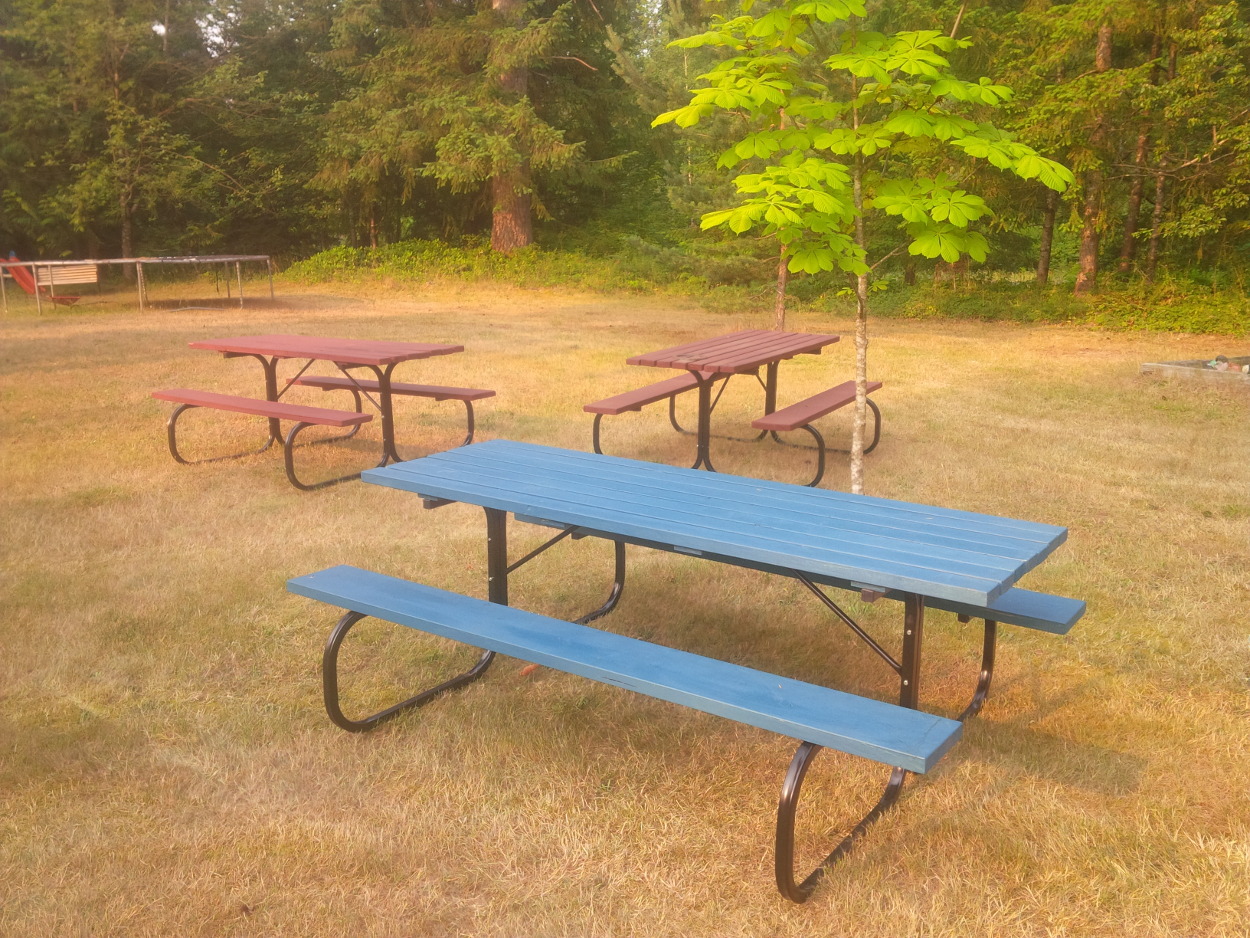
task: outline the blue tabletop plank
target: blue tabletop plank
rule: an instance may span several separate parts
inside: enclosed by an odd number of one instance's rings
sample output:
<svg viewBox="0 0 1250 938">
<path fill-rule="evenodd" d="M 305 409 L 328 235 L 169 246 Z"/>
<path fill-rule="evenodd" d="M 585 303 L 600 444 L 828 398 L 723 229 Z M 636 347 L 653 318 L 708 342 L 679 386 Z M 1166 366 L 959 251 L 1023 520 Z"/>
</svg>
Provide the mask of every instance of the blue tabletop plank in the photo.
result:
<svg viewBox="0 0 1250 938">
<path fill-rule="evenodd" d="M 992 601 L 1064 542 L 1065 527 L 702 471 L 496 439 L 363 473 L 363 480 L 440 499 L 465 502 L 692 553 L 705 553 L 731 562 L 774 567 L 977 605 Z"/>
</svg>

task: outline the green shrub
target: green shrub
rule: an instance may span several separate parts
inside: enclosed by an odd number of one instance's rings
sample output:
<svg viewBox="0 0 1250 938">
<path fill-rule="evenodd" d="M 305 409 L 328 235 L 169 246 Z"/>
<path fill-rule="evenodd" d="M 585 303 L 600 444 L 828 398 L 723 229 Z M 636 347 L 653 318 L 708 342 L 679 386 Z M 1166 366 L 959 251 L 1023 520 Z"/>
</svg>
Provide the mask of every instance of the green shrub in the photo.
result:
<svg viewBox="0 0 1250 938">
<path fill-rule="evenodd" d="M 1213 291 L 1192 283 L 1170 281 L 1153 287 L 1146 286 L 1099 294 L 1089 300 L 1089 322 L 1105 328 L 1117 330 L 1140 330 L 1158 332 L 1231 335 L 1244 337 L 1250 335 L 1250 306 L 1244 293 L 1238 290 Z"/>
<path fill-rule="evenodd" d="M 410 239 L 374 249 L 335 247 L 292 265 L 284 276 L 299 282 L 359 282 L 376 277 L 425 282 L 440 280 L 497 281 L 523 287 L 566 286 L 599 291 L 648 291 L 696 297 L 710 310 L 772 312 L 776 259 L 751 253 L 752 242 L 702 240 L 661 244 L 633 236 L 617 237 L 613 253 L 606 254 L 606 236 L 591 250 L 551 249 L 533 246 L 506 256 L 491 251 L 485 238 L 465 238 L 457 242 Z M 905 285 L 897 274 L 876 279 L 881 288 L 872 295 L 870 315 L 883 318 L 1085 324 L 1108 329 L 1250 335 L 1250 312 L 1244 292 L 1234 289 L 1215 291 L 1189 281 L 1113 288 L 1089 298 L 1074 297 L 1070 285 L 1042 287 L 1003 275 L 993 280 L 972 277 L 952 283 Z M 854 300 L 846 295 L 849 280 L 840 272 L 792 278 L 789 287 L 790 308 L 828 310 L 841 315 L 853 314 Z"/>
</svg>

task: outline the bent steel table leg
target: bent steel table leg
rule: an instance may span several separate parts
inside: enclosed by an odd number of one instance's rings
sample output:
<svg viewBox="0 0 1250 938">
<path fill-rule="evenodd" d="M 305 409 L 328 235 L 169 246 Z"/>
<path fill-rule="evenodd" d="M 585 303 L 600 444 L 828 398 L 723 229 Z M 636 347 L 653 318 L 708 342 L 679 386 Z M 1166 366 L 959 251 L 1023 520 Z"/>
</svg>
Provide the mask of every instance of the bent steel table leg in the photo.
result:
<svg viewBox="0 0 1250 938">
<path fill-rule="evenodd" d="M 977 685 L 973 696 L 967 707 L 955 718 L 962 722 L 980 712 L 988 696 L 994 668 L 996 646 L 997 622 L 986 619 L 984 623 L 982 661 Z M 961 621 L 968 622 L 968 617 L 960 616 Z"/>
<path fill-rule="evenodd" d="M 353 626 L 366 616 L 362 613 L 348 612 L 337 623 L 328 640 L 323 653 L 323 699 L 328 716 L 337 726 L 352 732 L 365 732 L 394 717 L 404 710 L 421 705 L 440 694 L 471 682 L 485 672 L 496 654 L 492 651 L 485 651 L 474 665 L 466 671 L 410 698 L 360 720 L 352 720 L 343 714 L 340 703 L 338 672 L 338 654 L 343 641 Z"/>
<path fill-rule="evenodd" d="M 200 406 L 191 404 L 179 404 L 172 413 L 167 423 L 167 438 L 170 451 L 176 462 L 187 465 L 193 465 L 243 457 L 258 454 L 267 450 L 274 442 L 272 434 L 259 449 L 226 455 L 197 460 L 187 460 L 179 452 L 176 439 L 176 424 L 183 411 Z"/>
<path fill-rule="evenodd" d="M 286 472 L 288 479 L 295 488 L 309 492 L 346 481 L 354 480 L 360 477 L 361 471 L 315 483 L 305 483 L 299 480 L 295 473 L 293 452 L 297 435 L 306 427 L 316 425 L 305 422 L 297 422 L 292 427 L 284 440 L 284 459 Z M 341 436 L 333 439 L 342 439 Z M 321 442 L 331 442 L 326 440 Z"/>
<path fill-rule="evenodd" d="M 373 365 L 363 366 L 369 368 L 374 374 L 378 383 L 378 408 L 381 418 L 381 425 L 383 456 L 378 466 L 383 467 L 389 463 L 402 461 L 396 449 L 393 408 L 393 397 L 391 389 L 391 377 L 396 363 L 392 363 L 384 369 Z"/>
<path fill-rule="evenodd" d="M 712 404 L 711 395 L 711 388 L 715 378 L 705 378 L 699 372 L 694 372 L 697 381 L 698 401 L 698 421 L 696 459 L 691 468 L 704 468 L 710 471 L 716 471 L 710 459 L 710 428 Z"/>
<path fill-rule="evenodd" d="M 616 607 L 623 591 L 625 576 L 625 544 L 621 541 L 614 541 L 614 582 L 608 597 L 604 604 L 595 610 L 574 620 L 578 624 L 585 625 L 607 615 Z"/>
<path fill-rule="evenodd" d="M 669 397 L 669 421 L 674 430 L 684 435 L 697 436 L 697 431 L 689 430 L 682 426 L 676 415 L 676 401 L 679 394 L 675 394 Z M 733 374 L 716 374 L 712 380 L 721 380 L 721 386 L 715 397 L 710 404 L 709 413 L 714 413 L 715 409 L 724 393 Z M 754 437 L 739 437 L 726 434 L 711 434 L 717 438 L 741 442 L 757 442 L 761 440 L 767 435 L 767 431 L 762 431 Z M 758 379 L 758 373 L 754 376 Z"/>
<path fill-rule="evenodd" d="M 775 846 L 775 872 L 778 888 L 782 895 L 797 903 L 805 903 L 828 868 L 849 852 L 871 824 L 896 802 L 908 773 L 905 769 L 894 767 L 884 791 L 877 803 L 852 829 L 818 866 L 801 883 L 796 883 L 794 873 L 794 831 L 797 806 L 804 778 L 812 762 L 823 747 L 809 742 L 803 742 L 796 752 L 784 781 L 778 807 Z"/>
</svg>

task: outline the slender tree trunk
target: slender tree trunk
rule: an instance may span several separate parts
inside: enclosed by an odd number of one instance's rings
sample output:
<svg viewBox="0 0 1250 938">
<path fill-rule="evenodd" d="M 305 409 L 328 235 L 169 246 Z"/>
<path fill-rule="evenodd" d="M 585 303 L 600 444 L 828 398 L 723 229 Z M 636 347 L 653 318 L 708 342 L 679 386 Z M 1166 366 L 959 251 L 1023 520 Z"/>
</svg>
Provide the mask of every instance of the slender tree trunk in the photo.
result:
<svg viewBox="0 0 1250 938">
<path fill-rule="evenodd" d="M 1036 274 L 1036 284 L 1043 286 L 1048 285 L 1054 232 L 1057 213 L 1060 201 L 1060 193 L 1054 190 L 1049 190 L 1043 217 Z"/>
<path fill-rule="evenodd" d="M 1165 210 L 1164 205 L 1168 156 L 1166 142 L 1161 140 L 1156 147 L 1155 189 L 1151 231 L 1145 275 L 1145 280 L 1149 283 L 1154 283 L 1161 243 L 1161 227 Z M 1167 75 L 1167 81 L 1173 80 L 1176 75 L 1178 52 L 1177 42 L 1170 42 Z"/>
<path fill-rule="evenodd" d="M 1079 269 L 1075 287 L 1075 294 L 1085 294 L 1097 288 L 1099 233 L 1103 184 L 1103 174 L 1101 168 L 1094 168 L 1085 173 L 1085 194 L 1082 215 L 1082 231 L 1079 252 Z M 1096 71 L 1105 72 L 1110 68 L 1112 27 L 1105 23 L 1099 27 L 1097 39 L 1096 62 Z M 1091 137 L 1091 143 L 1094 150 L 1099 150 L 1105 139 L 1105 121 L 1100 117 Z"/>
<path fill-rule="evenodd" d="M 533 240 L 532 199 L 530 192 L 529 160 L 523 158 L 518 165 L 500 171 L 491 179 L 492 211 L 491 250 L 506 254 L 531 244 Z M 524 97 L 528 91 L 528 68 L 518 67 L 506 70 L 500 78 L 500 86 L 509 96 Z M 522 13 L 525 0 L 492 0 L 492 8 L 507 20 L 518 20 Z"/>
<path fill-rule="evenodd" d="M 118 196 L 120 219 L 120 239 L 121 257 L 129 258 L 134 256 L 133 241 L 133 217 L 129 201 L 129 192 L 124 188 Z M 123 279 L 129 283 L 134 282 L 137 278 L 136 268 L 132 265 L 122 265 Z"/>
<path fill-rule="evenodd" d="M 1098 209 L 1102 192 L 1102 174 L 1100 170 L 1090 170 L 1085 177 L 1085 194 L 1082 215 L 1082 230 L 1078 256 L 1078 274 L 1075 286 L 1075 294 L 1083 294 L 1091 292 L 1097 285 L 1099 238 L 1098 226 L 1099 214 Z"/>
<path fill-rule="evenodd" d="M 1134 174 L 1126 210 L 1124 229 L 1117 271 L 1122 275 L 1130 273 L 1136 254 L 1137 242 L 1136 233 L 1138 226 L 1146 176 L 1149 147 L 1150 120 L 1148 112 L 1143 115 L 1135 149 Z M 1152 40 L 1151 59 L 1156 61 L 1161 53 L 1161 28 L 1155 30 Z M 1156 64 L 1152 67 L 1151 84 L 1158 85 L 1159 70 Z"/>
<path fill-rule="evenodd" d="M 1135 157 L 1135 170 L 1127 204 L 1118 267 L 1119 274 L 1127 274 L 1131 271 L 1136 251 L 1137 240 L 1135 234 L 1137 229 L 1144 189 L 1145 175 L 1149 136 L 1147 128 L 1144 124 L 1138 135 Z"/>
<path fill-rule="evenodd" d="M 1155 278 L 1161 238 L 1161 225 L 1164 213 L 1165 179 L 1165 164 L 1161 158 L 1156 168 L 1155 181 L 1154 206 L 1152 216 L 1152 222 L 1145 276 L 1145 280 L 1149 283 L 1153 283 Z"/>
<path fill-rule="evenodd" d="M 957 35 L 964 16 L 967 9 L 967 3 L 966 0 L 961 5 L 949 34 L 949 38 L 954 39 Z"/>
<path fill-rule="evenodd" d="M 775 291 L 774 324 L 774 329 L 781 331 L 785 329 L 786 308 L 788 281 L 789 277 L 787 256 L 783 245 L 780 252 Z"/>
<path fill-rule="evenodd" d="M 856 400 L 854 412 L 850 461 L 852 494 L 864 494 L 864 440 L 867 410 L 867 362 L 868 340 L 867 320 L 868 306 L 868 273 L 857 274 L 856 281 L 855 368 Z M 856 210 L 855 229 L 855 241 L 861 249 L 866 249 L 866 236 L 863 218 L 863 157 L 857 153 L 852 169 L 853 197 Z M 858 129 L 858 113 L 854 117 L 854 123 Z"/>
</svg>

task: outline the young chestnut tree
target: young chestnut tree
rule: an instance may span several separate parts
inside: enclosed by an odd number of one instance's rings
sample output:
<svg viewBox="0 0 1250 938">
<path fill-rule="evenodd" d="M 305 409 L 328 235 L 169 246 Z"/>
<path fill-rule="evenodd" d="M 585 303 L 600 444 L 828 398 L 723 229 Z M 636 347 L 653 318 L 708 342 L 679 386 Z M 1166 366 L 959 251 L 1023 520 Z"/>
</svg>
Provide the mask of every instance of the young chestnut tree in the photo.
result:
<svg viewBox="0 0 1250 938">
<path fill-rule="evenodd" d="M 652 123 L 691 127 L 718 110 L 736 114 L 748 132 L 719 158 L 719 167 L 755 164 L 734 179 L 740 204 L 702 216 L 703 229 L 724 226 L 739 234 L 755 229 L 778 240 L 783 261 L 790 272 L 844 271 L 856 278 L 856 396 L 851 455 L 851 491 L 862 494 L 870 280 L 866 223 L 874 214 L 899 226 L 908 252 L 953 263 L 965 257 L 984 261 L 989 245 L 973 224 L 991 214 L 985 200 L 961 186 L 971 161 L 979 160 L 1061 192 L 1072 180 L 1072 173 L 980 118 L 1009 97 L 1010 89 L 985 78 L 970 82 L 956 78 L 945 53 L 970 44 L 931 30 L 886 34 L 858 31 L 854 20 L 865 15 L 864 0 L 737 0 L 741 15 L 716 17 L 708 31 L 676 42 L 681 47 L 717 46 L 727 53 L 693 91 L 689 105 L 659 115 Z"/>
</svg>

